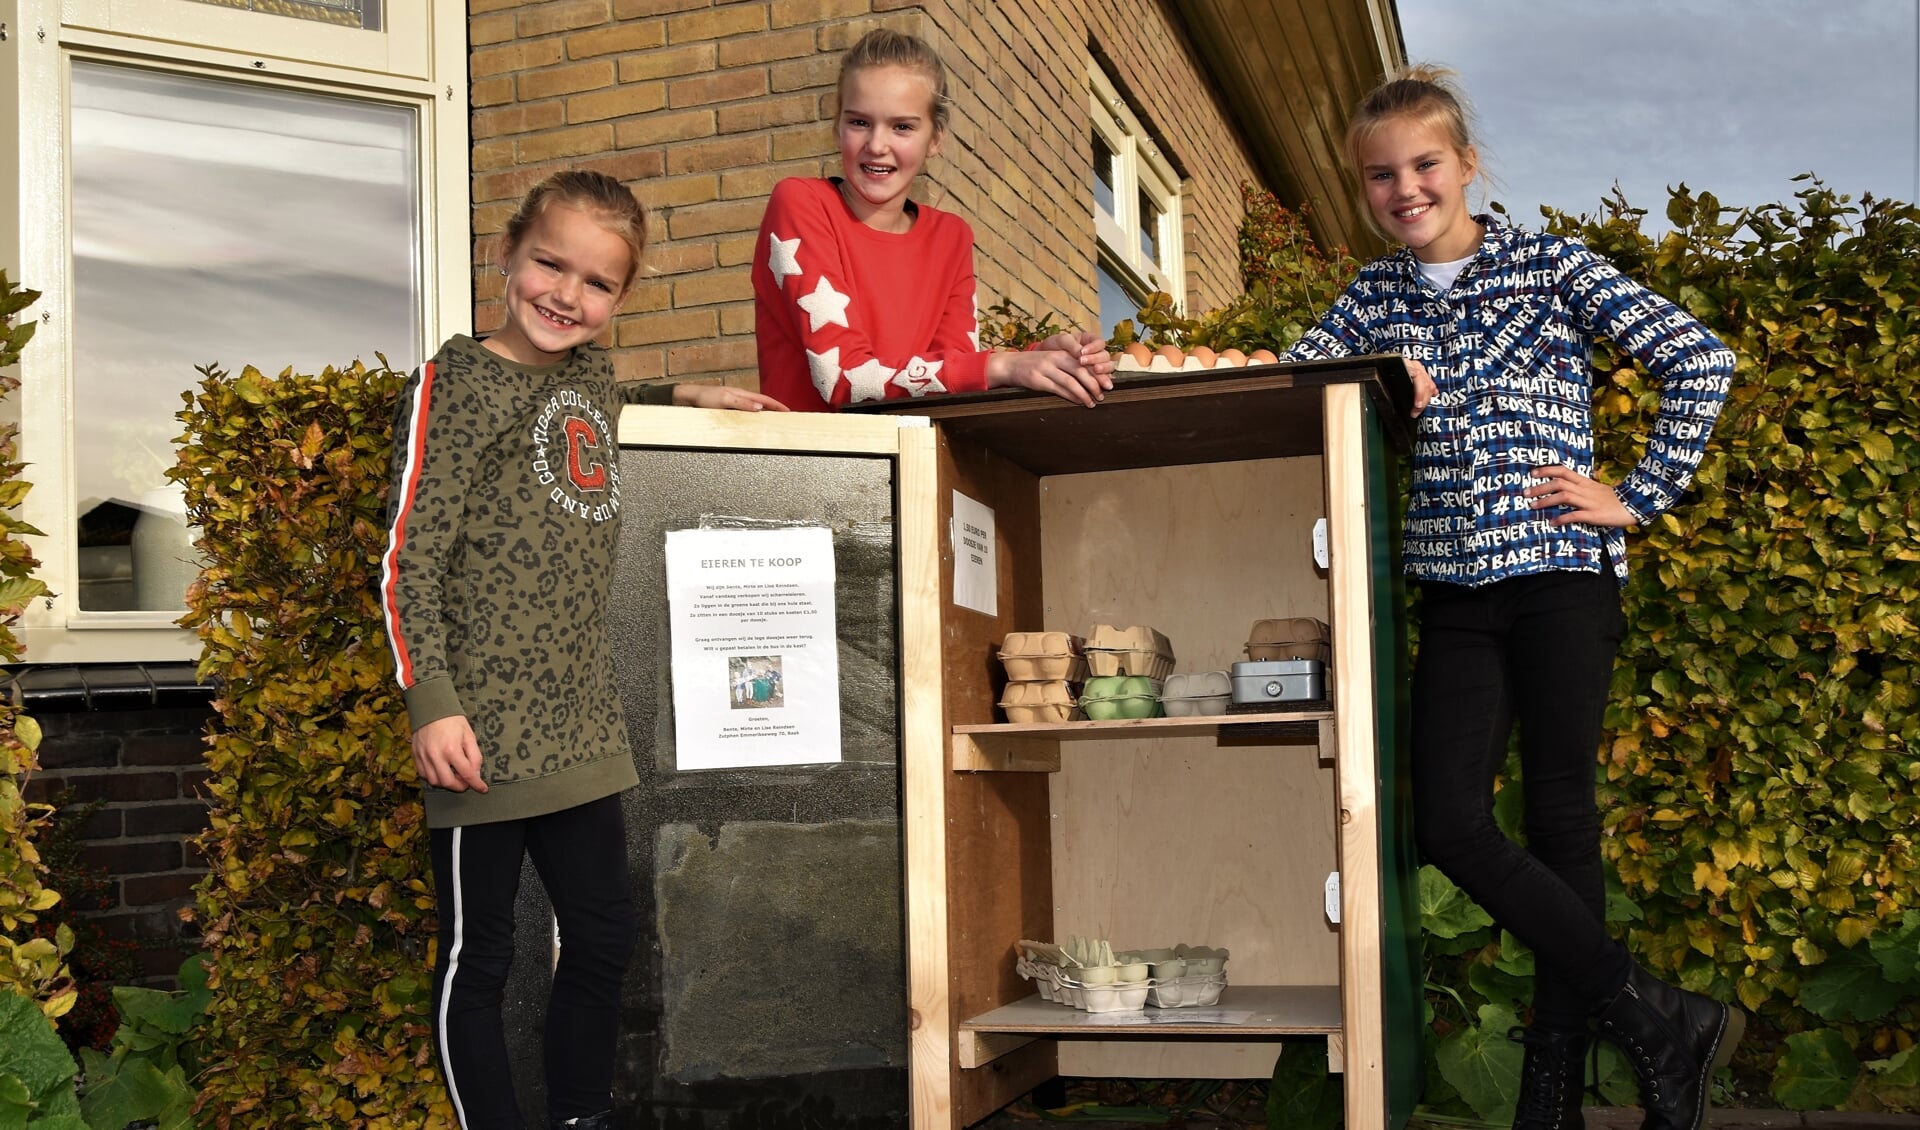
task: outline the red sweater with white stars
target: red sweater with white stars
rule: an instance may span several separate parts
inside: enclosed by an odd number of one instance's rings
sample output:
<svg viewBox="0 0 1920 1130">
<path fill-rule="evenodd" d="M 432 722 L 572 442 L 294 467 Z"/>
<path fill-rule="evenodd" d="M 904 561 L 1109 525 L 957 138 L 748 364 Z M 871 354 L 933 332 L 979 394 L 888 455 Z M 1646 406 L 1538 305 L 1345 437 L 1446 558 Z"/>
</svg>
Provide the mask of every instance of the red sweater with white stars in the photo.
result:
<svg viewBox="0 0 1920 1130">
<path fill-rule="evenodd" d="M 863 401 L 985 389 L 987 352 L 979 348 L 972 231 L 967 223 L 955 215 L 918 203 L 915 224 L 906 233 L 884 233 L 862 224 L 845 206 L 834 179 L 788 178 L 774 188 L 760 229 L 752 269 L 761 391 L 795 410 L 829 411 Z"/>
</svg>

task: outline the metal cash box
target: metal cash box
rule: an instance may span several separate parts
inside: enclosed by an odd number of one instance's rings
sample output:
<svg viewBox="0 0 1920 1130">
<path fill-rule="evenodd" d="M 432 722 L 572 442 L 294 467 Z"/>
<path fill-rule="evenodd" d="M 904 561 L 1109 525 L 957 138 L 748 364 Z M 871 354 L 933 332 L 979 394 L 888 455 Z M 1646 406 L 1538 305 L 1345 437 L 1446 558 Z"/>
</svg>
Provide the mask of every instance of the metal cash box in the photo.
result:
<svg viewBox="0 0 1920 1130">
<path fill-rule="evenodd" d="M 1317 701 L 1326 699 L 1325 663 L 1319 660 L 1236 661 L 1231 668 L 1231 700 L 1235 705 L 1275 702 Z"/>
</svg>

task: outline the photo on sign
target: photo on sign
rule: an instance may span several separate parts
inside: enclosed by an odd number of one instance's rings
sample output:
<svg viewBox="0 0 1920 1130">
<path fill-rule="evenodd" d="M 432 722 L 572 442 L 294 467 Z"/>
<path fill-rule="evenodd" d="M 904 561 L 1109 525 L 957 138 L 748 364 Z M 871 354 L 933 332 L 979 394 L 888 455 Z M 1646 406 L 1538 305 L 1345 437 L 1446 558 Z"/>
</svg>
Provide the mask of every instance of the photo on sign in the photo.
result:
<svg viewBox="0 0 1920 1130">
<path fill-rule="evenodd" d="M 760 709 L 784 707 L 782 665 L 780 656 L 734 656 L 728 658 L 728 669 L 731 686 L 731 705 L 733 709 Z"/>
</svg>

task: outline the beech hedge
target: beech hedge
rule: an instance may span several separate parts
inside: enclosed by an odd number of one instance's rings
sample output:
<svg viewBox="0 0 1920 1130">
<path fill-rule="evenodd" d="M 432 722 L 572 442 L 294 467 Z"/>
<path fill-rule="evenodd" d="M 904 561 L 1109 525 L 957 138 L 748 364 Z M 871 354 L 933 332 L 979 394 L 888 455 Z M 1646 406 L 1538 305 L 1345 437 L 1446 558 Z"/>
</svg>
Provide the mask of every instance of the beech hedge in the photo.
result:
<svg viewBox="0 0 1920 1130">
<path fill-rule="evenodd" d="M 1729 211 L 1709 193 L 1675 192 L 1667 211 L 1675 230 L 1656 239 L 1641 231 L 1641 215 L 1616 198 L 1599 218 L 1552 218 L 1648 286 L 1674 298 L 1720 334 L 1741 358 L 1735 385 L 1690 499 L 1631 540 L 1630 635 L 1616 667 L 1603 772 L 1604 850 L 1639 913 L 1625 933 L 1640 960 L 1689 987 L 1739 1002 L 1762 1022 L 1743 1053 L 1771 1072 L 1773 1097 L 1791 1108 L 1920 1107 L 1920 901 L 1914 840 L 1920 827 L 1920 636 L 1913 613 L 1920 591 L 1920 210 L 1902 202 L 1842 197 L 1811 178 L 1792 203 Z M 1640 372 L 1603 355 L 1614 375 L 1595 400 L 1603 478 L 1623 474 L 1646 437 L 1658 393 Z"/>
<path fill-rule="evenodd" d="M 203 641 L 199 676 L 220 686 L 208 748 L 210 828 L 196 841 L 211 870 L 197 890 L 196 910 L 208 949 L 211 999 L 200 1043 L 199 1123 L 223 1128 L 316 1125 L 360 1128 L 451 1127 L 454 1123 L 430 1044 L 428 972 L 435 926 L 424 813 L 377 598 L 393 407 L 404 374 L 357 364 L 312 375 L 207 370 L 179 418 L 187 425 L 170 478 L 183 485 L 205 562 L 182 621 Z"/>
<path fill-rule="evenodd" d="M 9 699 L 0 700 L 0 991 L 13 991 L 33 1000 L 47 1019 L 54 1022 L 73 1007 L 78 994 L 65 959 L 74 942 L 72 932 L 63 925 L 54 938 L 34 937 L 37 916 L 58 904 L 60 893 L 45 885 L 45 868 L 34 840 L 52 818 L 51 806 L 26 802 L 22 791 L 28 778 L 38 767 L 39 725 Z M 44 583 L 32 575 L 38 563 L 22 536 L 42 533 L 15 513 L 32 487 L 20 477 L 25 466 L 16 459 L 17 424 L 0 424 L 0 663 L 18 663 L 24 650 L 11 628 L 30 602 L 49 594 Z M 19 287 L 0 269 L 0 370 L 12 368 L 35 333 L 36 323 L 30 318 L 14 325 L 16 317 L 39 298 L 39 292 Z M 0 398 L 19 388 L 18 377 L 0 375 Z"/>
</svg>

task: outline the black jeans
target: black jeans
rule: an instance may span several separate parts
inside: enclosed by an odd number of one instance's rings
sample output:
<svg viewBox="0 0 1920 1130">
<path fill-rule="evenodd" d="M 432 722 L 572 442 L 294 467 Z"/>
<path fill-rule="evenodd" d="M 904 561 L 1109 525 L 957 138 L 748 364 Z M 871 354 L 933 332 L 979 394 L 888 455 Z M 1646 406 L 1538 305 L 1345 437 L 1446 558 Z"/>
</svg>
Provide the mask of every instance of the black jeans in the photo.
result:
<svg viewBox="0 0 1920 1130">
<path fill-rule="evenodd" d="M 1586 1016 L 1612 998 L 1626 981 L 1631 958 L 1604 930 L 1604 892 L 1594 782 L 1605 704 L 1624 621 L 1614 578 L 1598 573 L 1554 572 L 1513 578 L 1477 588 L 1430 582 L 1422 583 L 1421 636 L 1413 683 L 1413 790 L 1416 839 L 1423 855 L 1536 954 L 1535 1023 L 1561 1030 L 1583 1028 Z M 1493 816 L 1493 779 L 1505 761 L 1511 727 L 1518 721 L 1527 844 L 1524 848 L 1502 834 Z"/>
<path fill-rule="evenodd" d="M 635 943 L 636 919 L 629 886 L 623 821 L 618 796 L 612 796 L 537 818 L 432 830 L 430 846 L 440 918 L 433 1001 L 434 1036 L 456 1114 L 464 1130 L 522 1127 L 502 1024 L 501 1004 L 514 946 L 514 908 L 524 855 L 531 857 L 554 910 L 560 946 L 549 999 L 543 1047 L 549 1113 L 557 1120 L 609 1110 L 622 980 Z"/>
</svg>

